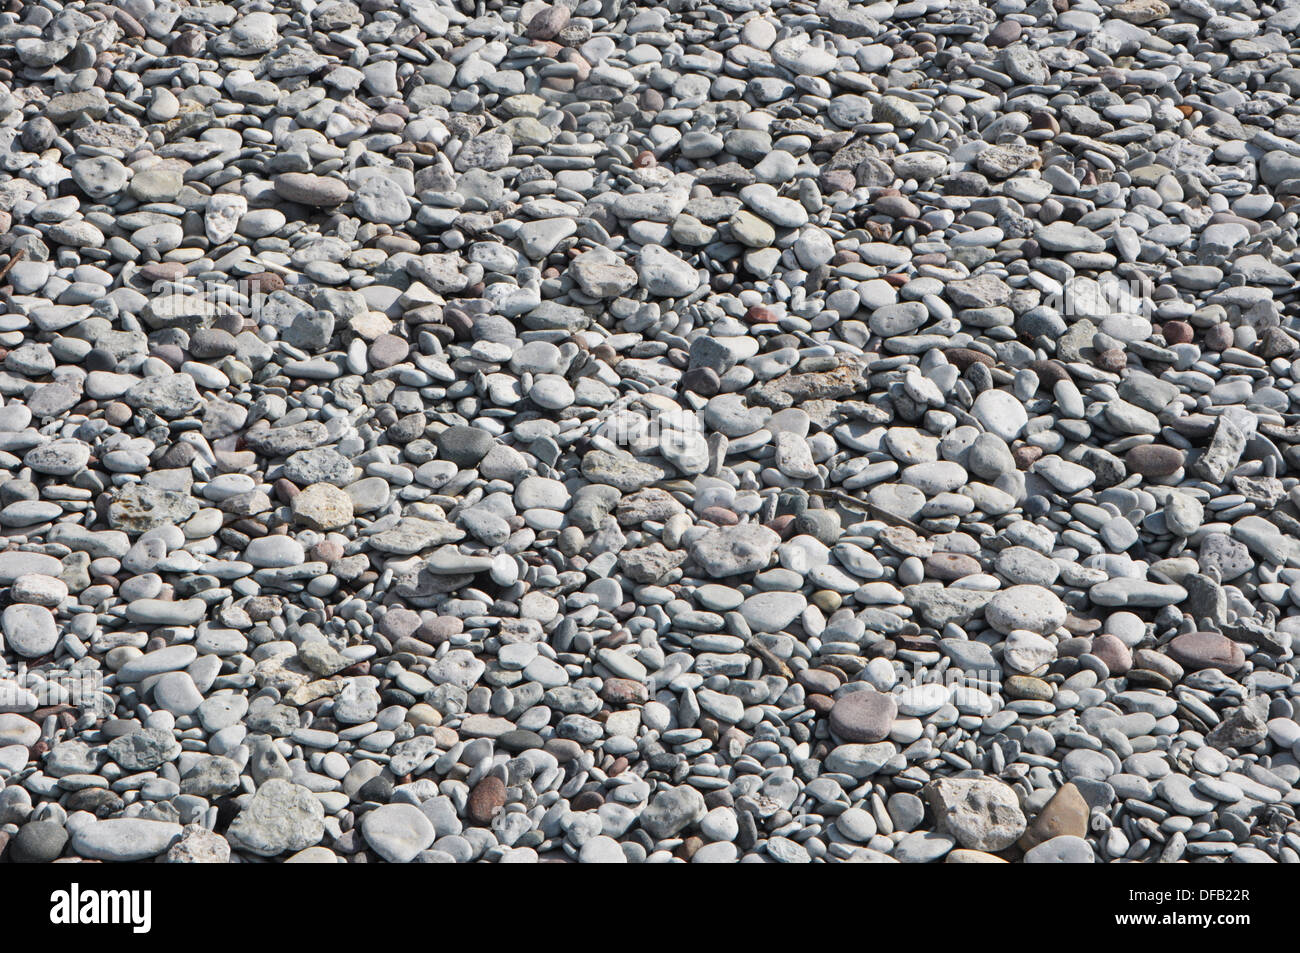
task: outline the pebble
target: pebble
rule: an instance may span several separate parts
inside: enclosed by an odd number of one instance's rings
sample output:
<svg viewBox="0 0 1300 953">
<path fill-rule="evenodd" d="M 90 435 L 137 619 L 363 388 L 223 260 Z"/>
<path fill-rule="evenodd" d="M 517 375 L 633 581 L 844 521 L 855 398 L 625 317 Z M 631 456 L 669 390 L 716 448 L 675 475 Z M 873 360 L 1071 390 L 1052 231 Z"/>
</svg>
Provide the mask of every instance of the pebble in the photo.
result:
<svg viewBox="0 0 1300 953">
<path fill-rule="evenodd" d="M 70 829 L 70 847 L 78 856 L 88 859 L 115 862 L 139 861 L 153 857 L 166 851 L 182 834 L 181 825 L 160 820 L 126 817 L 99 820 L 83 815 L 81 823 Z"/>
<path fill-rule="evenodd" d="M 409 863 L 421 852 L 434 843 L 437 833 L 433 824 L 416 805 L 403 803 L 381 805 L 365 815 L 362 820 L 361 831 L 367 844 L 389 863 Z"/>
<path fill-rule="evenodd" d="M 891 732 L 898 708 L 895 698 L 870 688 L 843 694 L 830 709 L 829 722 L 832 731 L 846 742 L 877 742 L 885 740 Z"/>
<path fill-rule="evenodd" d="M 11 118 L 0 184 L 0 607 L 5 672 L 24 672 L 0 718 L 0 813 L 11 859 L 342 862 L 1202 862 L 1294 860 L 1295 612 L 1300 600 L 1295 184 L 1298 180 L 1288 11 L 1138 1 L 1097 7 L 1001 4 L 986 18 L 940 4 L 697 4 L 670 11 L 639 3 L 210 4 L 191 8 L 133 0 L 100 32 L 95 13 L 54 1 L 9 12 L 15 69 L 0 72 L 0 111 Z"/>
</svg>

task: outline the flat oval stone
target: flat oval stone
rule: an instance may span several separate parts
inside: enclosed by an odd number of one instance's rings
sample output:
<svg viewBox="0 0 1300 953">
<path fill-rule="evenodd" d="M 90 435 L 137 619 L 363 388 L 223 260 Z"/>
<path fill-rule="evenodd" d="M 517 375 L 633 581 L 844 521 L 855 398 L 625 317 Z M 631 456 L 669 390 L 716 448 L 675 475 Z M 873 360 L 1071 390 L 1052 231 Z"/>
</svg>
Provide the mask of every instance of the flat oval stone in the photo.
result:
<svg viewBox="0 0 1300 953">
<path fill-rule="evenodd" d="M 182 835 L 182 827 L 178 824 L 139 818 L 113 818 L 95 822 L 72 829 L 70 841 L 73 852 L 87 859 L 115 862 L 141 861 L 166 851 Z"/>
<path fill-rule="evenodd" d="M 1235 672 L 1245 665 L 1245 655 L 1240 646 L 1226 636 L 1212 632 L 1192 632 L 1178 635 L 1168 643 L 1168 655 L 1184 668 L 1191 671 L 1214 669 L 1227 673 Z"/>
<path fill-rule="evenodd" d="M 1021 630 L 1042 634 L 1050 634 L 1063 625 L 1067 614 L 1065 606 L 1057 596 L 1049 590 L 1037 585 L 1017 585 L 996 593 L 989 601 L 985 608 L 985 618 L 993 628 L 1004 633 Z"/>
<path fill-rule="evenodd" d="M 1158 478 L 1171 475 L 1183 467 L 1185 459 L 1185 453 L 1177 448 L 1154 444 L 1149 444 L 1132 448 L 1125 456 L 1124 460 L 1128 470 L 1149 478 Z"/>
</svg>

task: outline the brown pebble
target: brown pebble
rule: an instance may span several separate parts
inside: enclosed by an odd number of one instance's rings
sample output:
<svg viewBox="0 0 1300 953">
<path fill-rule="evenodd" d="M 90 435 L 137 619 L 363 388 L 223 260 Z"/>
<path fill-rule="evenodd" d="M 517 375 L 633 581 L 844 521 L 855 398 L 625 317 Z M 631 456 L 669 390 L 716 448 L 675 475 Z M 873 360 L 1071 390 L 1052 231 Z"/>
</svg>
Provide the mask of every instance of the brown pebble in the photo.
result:
<svg viewBox="0 0 1300 953">
<path fill-rule="evenodd" d="M 1101 369 L 1111 373 L 1119 373 L 1127 366 L 1127 356 L 1123 350 L 1116 348 L 1101 351 L 1097 358 L 1098 365 Z"/>
<path fill-rule="evenodd" d="M 1104 634 L 1096 637 L 1093 641 L 1090 653 L 1103 661 L 1112 676 L 1124 675 L 1132 666 L 1132 657 L 1128 646 L 1117 637 L 1110 634 Z"/>
<path fill-rule="evenodd" d="M 1044 455 L 1044 449 L 1035 445 L 1027 444 L 1023 444 L 1012 449 L 1012 456 L 1018 468 L 1022 470 L 1026 469 Z"/>
<path fill-rule="evenodd" d="M 1172 320 L 1164 323 L 1161 329 L 1165 342 L 1169 345 L 1173 345 L 1192 342 L 1194 333 L 1191 325 L 1182 321 Z"/>
<path fill-rule="evenodd" d="M 171 50 L 175 55 L 185 57 L 193 57 L 203 50 L 206 44 L 206 38 L 203 33 L 195 30 L 188 30 L 175 36 L 172 41 Z"/>
<path fill-rule="evenodd" d="M 600 693 L 600 697 L 611 705 L 622 706 L 633 704 L 643 704 L 649 700 L 648 688 L 641 683 L 630 679 L 616 678 L 610 678 L 605 680 Z"/>
<path fill-rule="evenodd" d="M 951 364 L 963 372 L 973 364 L 980 363 L 990 368 L 995 366 L 995 360 L 990 356 L 973 348 L 955 347 L 944 350 L 944 355 Z"/>
<path fill-rule="evenodd" d="M 685 839 L 675 852 L 677 856 L 684 860 L 689 861 L 694 855 L 704 844 L 703 839 L 695 834 Z"/>
<path fill-rule="evenodd" d="M 821 669 L 805 669 L 798 673 L 796 681 L 810 692 L 830 695 L 841 686 L 841 679 L 832 673 Z"/>
<path fill-rule="evenodd" d="M 1297 350 L 1297 341 L 1279 327 L 1265 328 L 1260 337 L 1260 356 L 1267 360 L 1271 360 L 1278 357 L 1289 357 Z"/>
<path fill-rule="evenodd" d="M 1026 851 L 1037 845 L 1055 837 L 1068 835 L 1082 838 L 1086 836 L 1089 813 L 1088 804 L 1079 791 L 1072 783 L 1066 783 L 1060 788 L 1030 825 L 1018 843 L 1020 848 Z"/>
<path fill-rule="evenodd" d="M 343 557 L 343 547 L 333 540 L 322 540 L 311 547 L 311 558 L 316 561 L 320 561 L 329 564 L 336 562 Z"/>
<path fill-rule="evenodd" d="M 271 272 L 260 272 L 249 276 L 246 280 L 250 289 L 256 293 L 269 294 L 275 291 L 283 290 L 285 283 L 280 276 Z"/>
<path fill-rule="evenodd" d="M 276 480 L 274 484 L 274 489 L 277 496 L 283 503 L 290 503 L 295 497 L 301 493 L 301 489 L 288 479 L 283 477 Z"/>
<path fill-rule="evenodd" d="M 783 514 L 775 517 L 764 525 L 776 532 L 784 539 L 788 539 L 793 533 L 794 516 L 790 514 Z"/>
<path fill-rule="evenodd" d="M 185 266 L 178 262 L 160 262 L 149 262 L 140 268 L 139 273 L 141 278 L 147 281 L 177 281 L 184 277 L 186 272 Z"/>
<path fill-rule="evenodd" d="M 847 169 L 835 169 L 833 170 L 824 170 L 819 177 L 824 192 L 830 195 L 840 192 L 848 193 L 857 188 L 857 181 L 852 171 Z"/>
<path fill-rule="evenodd" d="M 1029 366 L 1039 378 L 1039 386 L 1042 391 L 1052 392 L 1058 382 L 1070 380 L 1070 372 L 1057 360 L 1036 360 L 1031 362 Z"/>
<path fill-rule="evenodd" d="M 731 526 L 739 523 L 739 516 L 732 511 L 721 506 L 709 506 L 700 511 L 700 518 L 715 523 L 721 526 Z"/>
<path fill-rule="evenodd" d="M 1240 645 L 1220 633 L 1197 631 L 1178 635 L 1167 644 L 1168 656 L 1188 671 L 1196 671 L 1213 668 L 1229 674 L 1245 666 L 1245 655 Z"/>
<path fill-rule="evenodd" d="M 1046 130 L 1054 134 L 1060 132 L 1060 126 L 1055 116 L 1045 110 L 1035 110 L 1030 113 L 1031 124 L 1031 128 L 1039 130 Z"/>
<path fill-rule="evenodd" d="M 414 632 L 413 636 L 432 645 L 438 645 L 450 640 L 454 636 L 463 632 L 464 622 L 460 618 L 452 616 L 443 616 L 439 617 L 426 618 Z"/>
<path fill-rule="evenodd" d="M 829 713 L 834 704 L 834 699 L 829 696 L 821 694 L 811 694 L 805 697 L 807 706 L 820 716 L 825 716 Z"/>
<path fill-rule="evenodd" d="M 1127 469 L 1148 478 L 1169 476 L 1178 471 L 1185 463 L 1185 452 L 1176 448 L 1159 444 L 1150 444 L 1135 447 L 1128 451 L 1124 458 Z"/>
<path fill-rule="evenodd" d="M 926 576 L 942 581 L 953 581 L 982 572 L 979 560 L 967 554 L 942 552 L 934 554 L 926 559 L 925 564 Z"/>
<path fill-rule="evenodd" d="M 506 787 L 504 781 L 494 775 L 487 775 L 480 780 L 471 791 L 467 800 L 466 809 L 467 816 L 474 824 L 487 825 L 498 812 L 504 807 L 506 799 Z"/>
</svg>

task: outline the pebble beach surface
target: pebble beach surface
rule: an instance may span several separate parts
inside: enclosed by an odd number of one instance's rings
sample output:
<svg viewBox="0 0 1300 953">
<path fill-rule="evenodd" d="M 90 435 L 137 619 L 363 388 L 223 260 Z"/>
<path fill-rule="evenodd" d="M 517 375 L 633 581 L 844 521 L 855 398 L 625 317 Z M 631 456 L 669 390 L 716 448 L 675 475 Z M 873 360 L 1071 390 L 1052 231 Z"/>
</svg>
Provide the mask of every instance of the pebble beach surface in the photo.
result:
<svg viewBox="0 0 1300 953">
<path fill-rule="evenodd" d="M 6 861 L 298 862 L 1286 863 L 1299 861 L 1300 405 L 1300 3 L 1244 0 L 562 0 L 252 0 L 244 2 L 6 0 L 0 20 L 0 845 Z"/>
</svg>

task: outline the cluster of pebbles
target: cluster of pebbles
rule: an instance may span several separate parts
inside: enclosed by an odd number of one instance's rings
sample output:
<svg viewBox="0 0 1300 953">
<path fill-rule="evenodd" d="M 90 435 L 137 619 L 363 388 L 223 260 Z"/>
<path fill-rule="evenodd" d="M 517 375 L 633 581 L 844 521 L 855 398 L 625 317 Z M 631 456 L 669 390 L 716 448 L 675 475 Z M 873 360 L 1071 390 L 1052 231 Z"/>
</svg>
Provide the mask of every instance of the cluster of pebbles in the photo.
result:
<svg viewBox="0 0 1300 953">
<path fill-rule="evenodd" d="M 247 0 L 7 0 L 0 25 L 0 848 L 8 861 L 327 862 L 1300 862 L 1300 705 L 1293 637 L 1300 632 L 1300 259 L 1300 3 L 1245 0 Z"/>
</svg>

